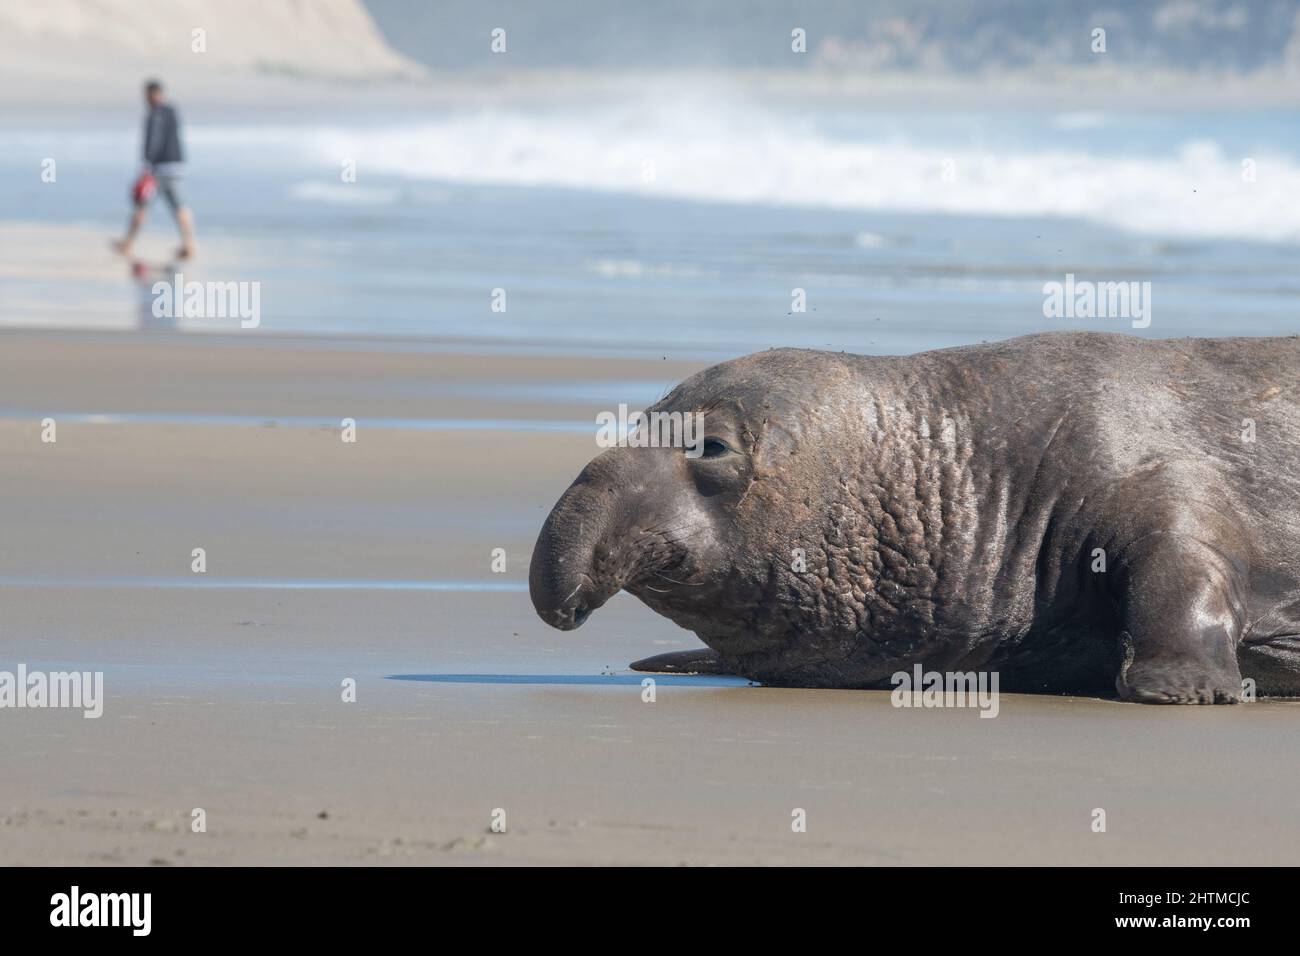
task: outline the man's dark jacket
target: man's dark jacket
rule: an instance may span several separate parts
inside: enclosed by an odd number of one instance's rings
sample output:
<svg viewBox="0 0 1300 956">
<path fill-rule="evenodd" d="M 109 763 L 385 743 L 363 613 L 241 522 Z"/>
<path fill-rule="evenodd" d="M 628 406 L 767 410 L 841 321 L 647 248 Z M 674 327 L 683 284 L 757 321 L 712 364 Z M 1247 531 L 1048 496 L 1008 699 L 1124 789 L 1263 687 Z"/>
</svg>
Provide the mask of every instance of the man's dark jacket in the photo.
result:
<svg viewBox="0 0 1300 956">
<path fill-rule="evenodd" d="M 163 163 L 178 163 L 183 161 L 179 132 L 179 119 L 173 107 L 165 103 L 151 108 L 145 122 L 144 155 L 145 162 L 151 165 Z"/>
</svg>

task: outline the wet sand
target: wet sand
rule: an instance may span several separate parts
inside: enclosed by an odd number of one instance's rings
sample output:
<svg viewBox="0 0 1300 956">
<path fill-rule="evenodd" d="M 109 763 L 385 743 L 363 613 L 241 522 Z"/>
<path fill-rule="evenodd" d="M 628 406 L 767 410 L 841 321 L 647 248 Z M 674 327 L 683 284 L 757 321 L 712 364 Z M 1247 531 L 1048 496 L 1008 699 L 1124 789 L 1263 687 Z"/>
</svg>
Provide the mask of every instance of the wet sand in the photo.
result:
<svg viewBox="0 0 1300 956">
<path fill-rule="evenodd" d="M 972 710 L 896 710 L 885 693 L 779 690 L 712 678 L 660 678 L 652 704 L 626 662 L 651 653 L 694 646 L 695 638 L 622 595 L 580 630 L 562 635 L 535 618 L 525 590 L 529 548 L 550 505 L 594 450 L 594 413 L 619 399 L 620 383 L 670 383 L 698 366 L 674 361 L 396 352 L 376 341 L 158 334 L 0 332 L 1 553 L 0 668 L 103 670 L 107 703 L 97 721 L 70 710 L 0 710 L 0 864 L 398 863 L 1277 864 L 1293 862 L 1300 836 L 1293 800 L 1300 781 L 1300 702 L 1265 702 L 1233 708 L 1155 708 L 1108 701 L 1004 695 L 996 720 Z M 357 419 L 357 443 L 341 442 L 338 421 Z M 55 418 L 58 442 L 41 442 L 41 420 Z M 207 573 L 191 573 L 193 548 L 206 549 Z M 491 573 L 491 550 L 506 550 L 507 572 Z M 206 811 L 207 833 L 190 832 L 193 809 Z M 1093 808 L 1106 810 L 1107 833 L 1092 833 Z M 807 811 L 807 833 L 790 831 L 795 808 Z M 507 833 L 489 832 L 495 809 L 505 810 Z M 356 703 L 341 701 L 344 679 L 356 680 Z"/>
</svg>

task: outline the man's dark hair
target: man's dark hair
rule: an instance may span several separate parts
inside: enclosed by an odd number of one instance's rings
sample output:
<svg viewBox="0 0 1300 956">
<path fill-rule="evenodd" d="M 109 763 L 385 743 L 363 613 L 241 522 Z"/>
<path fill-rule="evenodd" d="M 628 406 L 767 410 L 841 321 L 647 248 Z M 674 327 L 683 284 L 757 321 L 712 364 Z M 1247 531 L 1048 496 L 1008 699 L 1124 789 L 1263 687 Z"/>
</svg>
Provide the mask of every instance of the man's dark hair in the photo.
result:
<svg viewBox="0 0 1300 956">
<path fill-rule="evenodd" d="M 157 92 L 161 92 L 163 88 L 162 83 L 156 79 L 151 79 L 146 82 L 144 87 L 146 94 Z"/>
</svg>

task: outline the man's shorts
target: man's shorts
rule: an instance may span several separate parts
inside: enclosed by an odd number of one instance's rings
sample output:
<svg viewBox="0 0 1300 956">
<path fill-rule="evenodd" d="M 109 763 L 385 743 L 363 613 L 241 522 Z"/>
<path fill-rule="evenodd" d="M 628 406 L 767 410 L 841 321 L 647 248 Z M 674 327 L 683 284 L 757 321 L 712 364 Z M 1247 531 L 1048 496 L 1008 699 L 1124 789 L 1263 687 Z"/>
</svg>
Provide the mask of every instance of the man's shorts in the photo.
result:
<svg viewBox="0 0 1300 956">
<path fill-rule="evenodd" d="M 165 199 L 173 213 L 185 206 L 179 191 L 179 176 L 156 175 L 157 192 Z"/>
</svg>

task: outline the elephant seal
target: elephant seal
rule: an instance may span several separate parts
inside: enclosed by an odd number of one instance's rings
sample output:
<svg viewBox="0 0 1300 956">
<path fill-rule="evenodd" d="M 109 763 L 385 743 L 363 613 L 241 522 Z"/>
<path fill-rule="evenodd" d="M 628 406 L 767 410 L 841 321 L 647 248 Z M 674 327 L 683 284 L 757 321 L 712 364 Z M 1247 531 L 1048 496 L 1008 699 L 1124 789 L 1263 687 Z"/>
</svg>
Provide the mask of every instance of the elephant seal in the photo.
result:
<svg viewBox="0 0 1300 956">
<path fill-rule="evenodd" d="M 1103 695 L 1144 702 L 1235 703 L 1248 676 L 1259 694 L 1300 693 L 1300 337 L 1146 340 L 1121 334 L 1049 333 L 894 358 L 778 348 L 720 364 L 687 379 L 649 411 L 702 412 L 706 438 L 697 458 L 671 447 L 614 447 L 592 460 L 556 504 L 539 535 L 530 566 L 530 596 L 541 619 L 562 630 L 577 627 L 620 588 L 698 636 L 708 648 L 634 663 L 637 669 L 729 672 L 771 685 L 879 689 L 901 670 L 997 671 L 1004 690 Z"/>
</svg>

